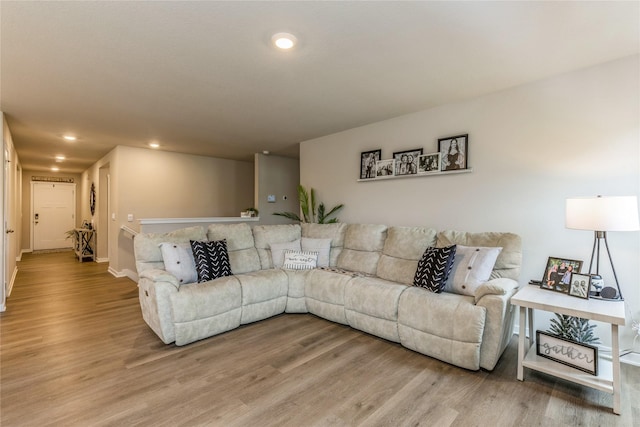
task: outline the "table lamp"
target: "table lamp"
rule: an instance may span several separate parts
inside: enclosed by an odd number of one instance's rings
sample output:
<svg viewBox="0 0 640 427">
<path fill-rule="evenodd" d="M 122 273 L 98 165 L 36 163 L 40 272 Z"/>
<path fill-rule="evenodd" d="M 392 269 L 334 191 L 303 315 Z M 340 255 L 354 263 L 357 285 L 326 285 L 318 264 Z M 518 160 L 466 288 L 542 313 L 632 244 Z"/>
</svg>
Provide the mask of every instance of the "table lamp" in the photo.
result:
<svg viewBox="0 0 640 427">
<path fill-rule="evenodd" d="M 566 200 L 566 228 L 573 229 L 594 231 L 594 240 L 588 274 L 592 274 L 594 259 L 596 264 L 595 274 L 599 276 L 600 252 L 601 243 L 603 240 L 613 273 L 617 289 L 617 294 L 613 288 L 604 288 L 601 293 L 601 298 L 620 301 L 624 299 L 619 284 L 607 241 L 607 231 L 633 231 L 640 230 L 640 226 L 638 214 L 638 202 L 636 196 L 611 197 L 596 196 L 598 197 L 572 198 Z"/>
</svg>

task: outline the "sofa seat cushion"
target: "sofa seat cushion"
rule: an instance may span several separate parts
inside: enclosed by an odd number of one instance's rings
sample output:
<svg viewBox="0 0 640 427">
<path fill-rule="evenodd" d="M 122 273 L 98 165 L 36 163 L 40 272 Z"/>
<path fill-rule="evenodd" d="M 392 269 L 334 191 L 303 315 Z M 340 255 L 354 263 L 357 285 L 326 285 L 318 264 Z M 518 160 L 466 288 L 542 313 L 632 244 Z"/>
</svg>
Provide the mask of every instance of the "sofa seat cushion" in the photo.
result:
<svg viewBox="0 0 640 427">
<path fill-rule="evenodd" d="M 253 235 L 252 231 L 248 224 L 244 223 L 238 224 L 210 224 L 207 230 L 207 237 L 209 241 L 222 240 L 226 240 L 227 244 L 227 248 L 231 270 L 235 274 L 239 274 L 261 270 L 261 263 L 258 253 L 255 247 Z"/>
<path fill-rule="evenodd" d="M 308 312 L 306 304 L 305 289 L 305 284 L 308 274 L 313 270 L 282 270 L 287 276 L 288 286 L 287 303 L 285 312 L 290 313 L 306 313 Z"/>
<path fill-rule="evenodd" d="M 400 296 L 407 287 L 406 285 L 377 278 L 358 277 L 351 280 L 345 289 L 345 312 L 348 323 L 353 328 L 396 342 L 400 341 L 397 327 L 398 307 Z"/>
<path fill-rule="evenodd" d="M 446 362 L 469 369 L 476 370 L 480 368 L 480 350 L 486 317 L 486 308 L 475 305 L 473 297 L 442 292 L 438 294 L 425 291 L 416 287 L 408 287 L 400 297 L 398 308 L 398 325 L 400 340 L 403 346 Z"/>
<path fill-rule="evenodd" d="M 344 274 L 326 270 L 316 269 L 310 270 L 306 279 L 305 288 L 306 302 L 309 312 L 325 319 L 348 325 L 344 311 L 344 302 L 345 289 L 353 278 L 352 274 Z"/>
<path fill-rule="evenodd" d="M 226 276 L 208 282 L 188 284 L 180 286 L 179 291 L 171 295 L 172 308 L 173 318 L 174 322 L 185 322 L 217 315 L 233 309 L 240 308 L 242 303 L 242 291 L 238 279 L 234 276 Z"/>
<path fill-rule="evenodd" d="M 207 282 L 181 285 L 179 291 L 171 295 L 171 304 L 175 333 L 175 343 L 180 346 L 237 328 L 240 324 L 241 316 L 241 290 L 239 282 L 234 276 L 226 276 Z"/>
<path fill-rule="evenodd" d="M 264 319 L 283 313 L 286 307 L 288 291 L 288 278 L 285 272 L 281 270 L 271 269 L 247 273 L 236 276 L 241 284 L 242 294 L 242 315 L 241 324 L 249 323 Z"/>
</svg>

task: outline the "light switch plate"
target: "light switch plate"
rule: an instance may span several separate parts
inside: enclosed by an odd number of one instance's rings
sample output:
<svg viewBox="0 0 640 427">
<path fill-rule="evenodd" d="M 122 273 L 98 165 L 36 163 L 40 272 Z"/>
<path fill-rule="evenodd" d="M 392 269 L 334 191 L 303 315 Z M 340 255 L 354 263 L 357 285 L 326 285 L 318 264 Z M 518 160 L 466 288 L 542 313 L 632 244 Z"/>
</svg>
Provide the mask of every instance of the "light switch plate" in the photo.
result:
<svg viewBox="0 0 640 427">
<path fill-rule="evenodd" d="M 267 198 L 267 202 L 270 203 L 275 203 L 276 201 L 276 196 L 274 195 L 268 195 Z"/>
</svg>

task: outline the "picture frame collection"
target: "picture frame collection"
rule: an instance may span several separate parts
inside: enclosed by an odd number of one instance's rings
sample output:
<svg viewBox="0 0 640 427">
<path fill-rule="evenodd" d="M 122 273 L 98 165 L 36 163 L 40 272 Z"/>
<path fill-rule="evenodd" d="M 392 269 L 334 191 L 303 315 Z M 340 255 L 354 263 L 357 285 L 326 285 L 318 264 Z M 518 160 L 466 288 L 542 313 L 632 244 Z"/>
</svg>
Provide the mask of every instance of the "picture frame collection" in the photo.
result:
<svg viewBox="0 0 640 427">
<path fill-rule="evenodd" d="M 382 149 L 366 151 L 361 153 L 360 162 L 360 180 L 370 180 L 394 177 L 435 174 L 468 169 L 468 151 L 469 139 L 468 134 L 464 134 L 438 139 L 438 151 L 425 154 L 423 148 L 418 148 L 394 152 L 391 159 L 382 159 Z"/>
<path fill-rule="evenodd" d="M 592 279 L 590 275 L 580 273 L 583 264 L 583 260 L 575 260 L 559 257 L 549 257 L 545 269 L 540 285 L 542 289 L 563 293 L 572 296 L 585 299 L 589 299 L 592 283 Z"/>
</svg>

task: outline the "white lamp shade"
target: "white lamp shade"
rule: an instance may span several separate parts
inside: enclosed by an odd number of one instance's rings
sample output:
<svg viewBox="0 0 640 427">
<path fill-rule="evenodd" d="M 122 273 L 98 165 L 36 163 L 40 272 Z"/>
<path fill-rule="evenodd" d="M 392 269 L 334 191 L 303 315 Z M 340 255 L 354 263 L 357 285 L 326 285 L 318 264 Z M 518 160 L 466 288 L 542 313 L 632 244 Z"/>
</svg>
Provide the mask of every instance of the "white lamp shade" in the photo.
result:
<svg viewBox="0 0 640 427">
<path fill-rule="evenodd" d="M 613 197 L 599 197 L 579 198 L 571 198 L 566 200 L 566 228 L 583 230 L 600 231 L 635 231 L 640 229 L 638 210 L 638 202 L 636 196 Z"/>
</svg>

